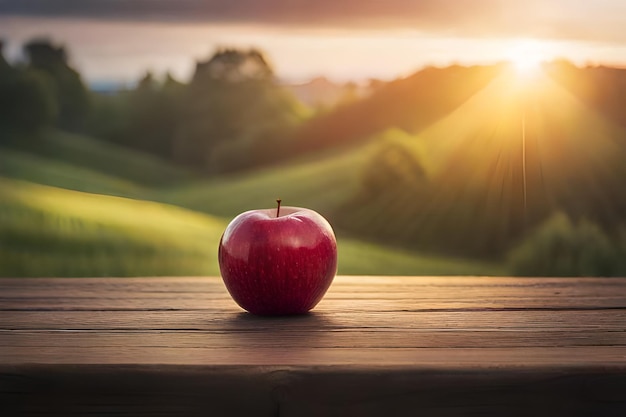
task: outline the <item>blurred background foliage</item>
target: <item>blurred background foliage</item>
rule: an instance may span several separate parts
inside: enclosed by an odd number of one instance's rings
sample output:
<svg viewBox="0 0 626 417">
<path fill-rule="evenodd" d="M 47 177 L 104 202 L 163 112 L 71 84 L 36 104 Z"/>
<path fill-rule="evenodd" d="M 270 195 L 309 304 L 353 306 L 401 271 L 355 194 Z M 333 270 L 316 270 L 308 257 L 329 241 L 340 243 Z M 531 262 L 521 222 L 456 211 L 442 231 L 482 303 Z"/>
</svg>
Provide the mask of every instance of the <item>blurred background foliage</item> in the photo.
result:
<svg viewBox="0 0 626 417">
<path fill-rule="evenodd" d="M 556 213 L 535 230 L 517 247 L 510 254 L 512 269 L 514 274 L 531 276 L 540 275 L 556 276 L 597 275 L 607 276 L 624 274 L 626 257 L 624 234 L 622 230 L 615 243 L 595 224 L 583 219 L 575 223 L 566 215 L 562 213 Z"/>
<path fill-rule="evenodd" d="M 366 85 L 347 84 L 332 91 L 332 101 L 313 103 L 301 99 L 304 86 L 287 86 L 280 82 L 263 52 L 256 50 L 221 49 L 197 65 L 189 82 L 146 74 L 134 86 L 113 91 L 93 92 L 70 63 L 65 47 L 38 38 L 24 45 L 24 62 L 8 63 L 0 53 L 0 276 L 198 275 L 217 274 L 216 247 L 227 220 L 244 210 L 267 207 L 277 196 L 290 205 L 315 208 L 331 221 L 340 239 L 340 273 L 368 274 L 541 275 L 626 275 L 626 69 L 577 66 L 561 61 L 545 64 L 542 75 L 522 83 L 507 65 L 425 68 L 412 75 L 388 82 L 373 81 Z M 320 98 L 321 81 L 315 80 L 306 94 Z"/>
</svg>

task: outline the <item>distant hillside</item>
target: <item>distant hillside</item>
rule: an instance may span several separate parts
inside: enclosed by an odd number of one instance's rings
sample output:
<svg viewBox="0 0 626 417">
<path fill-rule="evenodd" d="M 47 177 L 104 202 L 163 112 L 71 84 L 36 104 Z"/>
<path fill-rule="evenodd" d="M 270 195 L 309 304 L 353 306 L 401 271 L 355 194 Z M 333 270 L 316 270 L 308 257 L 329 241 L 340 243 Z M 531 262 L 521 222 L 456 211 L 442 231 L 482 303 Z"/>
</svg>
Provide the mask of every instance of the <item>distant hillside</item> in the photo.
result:
<svg viewBox="0 0 626 417">
<path fill-rule="evenodd" d="M 558 61 L 546 66 L 546 70 L 553 80 L 564 87 L 579 99 L 626 128 L 626 68 L 617 68 L 601 66 L 587 67 L 577 67 L 565 61 Z"/>
<path fill-rule="evenodd" d="M 489 83 L 503 69 L 499 66 L 471 67 L 452 66 L 447 68 L 426 68 L 409 77 L 381 85 L 370 95 L 365 98 L 338 108 L 332 111 L 309 120 L 298 129 L 291 139 L 292 153 L 299 154 L 365 140 L 377 133 L 395 127 L 414 132 L 421 130 L 452 111 Z"/>
</svg>

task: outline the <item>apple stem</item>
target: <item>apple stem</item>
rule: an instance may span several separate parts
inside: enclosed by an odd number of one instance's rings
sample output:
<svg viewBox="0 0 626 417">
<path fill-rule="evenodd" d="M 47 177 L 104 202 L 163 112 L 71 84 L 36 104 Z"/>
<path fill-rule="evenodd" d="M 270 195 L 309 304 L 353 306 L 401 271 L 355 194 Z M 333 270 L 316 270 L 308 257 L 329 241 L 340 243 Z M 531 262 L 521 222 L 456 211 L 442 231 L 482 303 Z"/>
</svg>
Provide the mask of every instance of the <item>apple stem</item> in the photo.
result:
<svg viewBox="0 0 626 417">
<path fill-rule="evenodd" d="M 277 204 L 277 210 L 276 215 L 277 219 L 279 217 L 281 202 L 283 200 L 279 199 L 278 199 L 276 200 Z"/>
</svg>

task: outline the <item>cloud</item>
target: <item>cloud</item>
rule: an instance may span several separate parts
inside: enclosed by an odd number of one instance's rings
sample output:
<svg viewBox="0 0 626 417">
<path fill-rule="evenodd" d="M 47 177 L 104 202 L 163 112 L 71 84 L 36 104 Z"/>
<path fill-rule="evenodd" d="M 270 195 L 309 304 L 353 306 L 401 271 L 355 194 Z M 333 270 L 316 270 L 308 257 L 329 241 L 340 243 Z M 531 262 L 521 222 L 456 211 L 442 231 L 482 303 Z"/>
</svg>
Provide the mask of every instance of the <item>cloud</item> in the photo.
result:
<svg viewBox="0 0 626 417">
<path fill-rule="evenodd" d="M 0 0 L 0 14 L 60 17 L 85 17 L 103 19 L 174 20 L 233 22 L 250 22 L 276 24 L 351 26 L 383 26 L 409 25 L 452 29 L 458 27 L 476 26 L 500 16 L 518 2 L 507 0 L 304 0 L 121 0 Z M 537 0 L 527 0 L 526 4 Z"/>
<path fill-rule="evenodd" d="M 623 17 L 624 7 L 621 0 L 597 0 L 589 3 L 567 0 L 0 0 L 0 15 L 53 17 L 66 18 L 87 18 L 104 20 L 178 21 L 187 22 L 228 23 L 253 23 L 257 24 L 351 28 L 410 29 L 460 36 L 530 36 L 574 39 L 615 40 L 623 41 L 625 36 L 622 28 L 625 23 Z"/>
</svg>

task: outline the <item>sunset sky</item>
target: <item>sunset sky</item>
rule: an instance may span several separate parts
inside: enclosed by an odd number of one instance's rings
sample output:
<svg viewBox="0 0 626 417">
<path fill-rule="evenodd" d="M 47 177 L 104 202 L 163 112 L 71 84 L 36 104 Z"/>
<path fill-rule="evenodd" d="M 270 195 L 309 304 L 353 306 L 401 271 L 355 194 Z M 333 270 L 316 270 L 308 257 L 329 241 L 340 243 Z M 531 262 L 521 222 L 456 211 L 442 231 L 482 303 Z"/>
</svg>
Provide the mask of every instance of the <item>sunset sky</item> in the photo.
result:
<svg viewBox="0 0 626 417">
<path fill-rule="evenodd" d="M 546 60 L 557 57 L 569 59 L 579 64 L 592 63 L 626 66 L 626 0 L 316 0 L 44 0 L 0 0 L 0 38 L 5 41 L 5 55 L 12 60 L 19 58 L 20 44 L 34 37 L 48 36 L 54 41 L 68 46 L 73 64 L 91 81 L 133 82 L 149 68 L 159 75 L 167 71 L 184 80 L 192 73 L 195 60 L 207 58 L 218 46 L 257 47 L 266 52 L 281 79 L 302 81 L 322 74 L 337 80 L 376 78 L 388 79 L 408 74 L 425 65 L 488 63 L 509 59 L 521 54 L 532 54 Z"/>
</svg>

